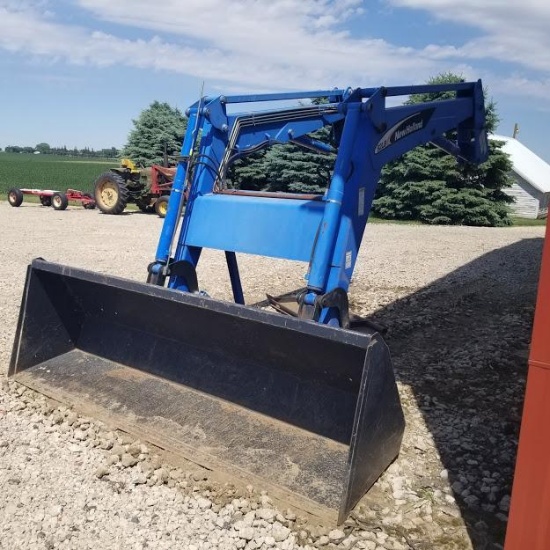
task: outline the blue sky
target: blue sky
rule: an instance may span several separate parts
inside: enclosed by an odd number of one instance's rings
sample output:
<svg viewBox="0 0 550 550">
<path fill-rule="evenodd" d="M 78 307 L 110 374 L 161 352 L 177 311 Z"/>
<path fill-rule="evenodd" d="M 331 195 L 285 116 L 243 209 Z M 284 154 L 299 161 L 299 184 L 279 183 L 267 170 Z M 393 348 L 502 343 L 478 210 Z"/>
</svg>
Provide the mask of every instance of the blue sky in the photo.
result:
<svg viewBox="0 0 550 550">
<path fill-rule="evenodd" d="M 418 84 L 442 72 L 454 72 L 472 81 L 481 78 L 501 117 L 498 133 L 511 136 L 516 121 L 520 127 L 519 140 L 550 163 L 550 141 L 547 137 L 550 105 L 550 4 L 547 0 L 459 0 L 165 0 L 157 3 L 150 0 L 0 0 L 0 147 L 46 142 L 53 146 L 104 148 L 124 146 L 134 118 L 155 99 L 184 109 L 198 98 L 203 80 L 207 94 Z"/>
</svg>

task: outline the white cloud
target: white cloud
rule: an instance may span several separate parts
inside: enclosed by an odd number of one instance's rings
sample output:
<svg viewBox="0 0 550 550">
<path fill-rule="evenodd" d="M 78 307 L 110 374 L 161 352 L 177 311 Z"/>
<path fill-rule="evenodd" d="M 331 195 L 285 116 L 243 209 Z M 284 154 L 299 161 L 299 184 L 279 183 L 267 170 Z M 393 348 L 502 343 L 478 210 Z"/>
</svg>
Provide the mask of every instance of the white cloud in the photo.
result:
<svg viewBox="0 0 550 550">
<path fill-rule="evenodd" d="M 550 78 L 542 79 L 530 79 L 518 74 L 513 74 L 508 77 L 504 78 L 495 77 L 495 89 L 498 89 L 500 93 L 505 93 L 511 95 L 522 96 L 547 102 L 549 98 L 550 82 Z"/>
<path fill-rule="evenodd" d="M 481 31 L 481 36 L 459 47 L 446 49 L 446 55 L 473 59 L 492 59 L 514 63 L 519 66 L 538 71 L 550 72 L 550 2 L 546 0 L 524 0 L 520 2 L 497 0 L 387 0 L 392 6 L 426 10 L 440 20 L 464 23 Z"/>
<path fill-rule="evenodd" d="M 483 35 L 467 43 L 451 45 L 429 44 L 422 48 L 400 47 L 375 36 L 355 38 L 347 31 L 346 24 L 363 11 L 363 0 L 208 0 L 165 0 L 160 4 L 146 0 L 76 0 L 72 2 L 90 14 L 85 27 L 67 24 L 58 4 L 52 0 L 0 0 L 0 49 L 32 56 L 39 56 L 52 62 L 62 61 L 74 64 L 100 66 L 119 65 L 187 74 L 208 82 L 209 89 L 300 89 L 351 85 L 356 86 L 419 83 L 440 72 L 456 72 L 474 80 L 484 75 L 473 64 L 485 57 L 514 61 L 519 66 L 545 71 L 550 69 L 550 39 L 545 34 L 550 22 L 550 7 L 534 0 L 526 0 L 519 6 L 504 6 L 502 1 L 488 0 L 479 5 L 473 0 L 464 0 L 458 3 L 447 0 L 386 0 L 390 5 L 429 10 L 438 19 L 449 19 L 478 28 Z M 502 90 L 547 100 L 539 90 L 549 79 L 522 75 L 516 85 L 503 86 Z M 142 31 L 143 39 L 127 38 L 129 26 Z M 104 32 L 105 22 L 110 23 L 110 33 Z M 501 79 L 510 82 L 514 78 L 505 76 Z M 484 73 L 494 81 L 496 76 Z"/>
<path fill-rule="evenodd" d="M 421 82 L 438 70 L 438 62 L 430 53 L 394 46 L 381 39 L 352 39 L 341 25 L 361 10 L 361 0 L 283 0 L 269 3 L 261 1 L 190 0 L 184 3 L 176 0 L 164 0 L 161 9 L 149 0 L 79 0 L 79 4 L 93 15 L 86 28 L 64 24 L 45 10 L 53 8 L 54 3 L 26 1 L 22 3 L 9 0 L 0 3 L 0 47 L 9 51 L 42 56 L 71 63 L 101 66 L 118 64 L 186 73 L 208 81 L 215 85 L 220 82 L 273 89 L 358 85 L 369 86 L 395 82 L 398 74 L 401 82 Z M 101 32 L 101 20 L 148 30 L 149 38 L 145 40 L 124 38 L 124 33 L 117 34 Z"/>
</svg>

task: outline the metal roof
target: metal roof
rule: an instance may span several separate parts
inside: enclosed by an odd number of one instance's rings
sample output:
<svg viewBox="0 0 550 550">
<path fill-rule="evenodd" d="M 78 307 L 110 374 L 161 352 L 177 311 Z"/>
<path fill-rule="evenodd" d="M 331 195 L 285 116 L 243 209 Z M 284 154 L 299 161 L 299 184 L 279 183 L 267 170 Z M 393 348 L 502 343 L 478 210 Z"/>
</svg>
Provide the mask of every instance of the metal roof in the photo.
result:
<svg viewBox="0 0 550 550">
<path fill-rule="evenodd" d="M 513 164 L 513 171 L 539 191 L 545 193 L 550 193 L 550 165 L 538 156 L 515 138 L 493 134 L 489 136 L 489 139 L 496 140 L 505 142 L 502 148 L 509 155 Z"/>
</svg>

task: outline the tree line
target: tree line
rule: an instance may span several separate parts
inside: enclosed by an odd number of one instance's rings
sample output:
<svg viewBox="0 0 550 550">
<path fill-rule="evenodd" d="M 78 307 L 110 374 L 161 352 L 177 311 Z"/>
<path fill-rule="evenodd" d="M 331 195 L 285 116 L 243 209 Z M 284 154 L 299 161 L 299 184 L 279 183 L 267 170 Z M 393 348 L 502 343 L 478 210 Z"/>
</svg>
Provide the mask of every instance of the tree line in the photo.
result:
<svg viewBox="0 0 550 550">
<path fill-rule="evenodd" d="M 33 147 L 27 146 L 7 145 L 4 150 L 7 153 L 18 153 L 31 154 L 38 153 L 48 155 L 94 158 L 117 158 L 120 154 L 120 150 L 114 147 L 96 150 L 87 147 L 80 149 L 75 147 L 71 149 L 65 146 L 59 147 L 52 147 L 47 143 L 43 142 L 38 144 Z"/>
</svg>

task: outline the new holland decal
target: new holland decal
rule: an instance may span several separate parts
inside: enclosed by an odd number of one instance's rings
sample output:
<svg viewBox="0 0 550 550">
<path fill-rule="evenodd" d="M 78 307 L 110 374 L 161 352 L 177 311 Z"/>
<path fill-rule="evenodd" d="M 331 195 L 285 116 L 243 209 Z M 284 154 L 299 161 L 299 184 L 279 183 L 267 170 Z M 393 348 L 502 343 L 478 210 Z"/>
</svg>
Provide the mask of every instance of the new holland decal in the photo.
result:
<svg viewBox="0 0 550 550">
<path fill-rule="evenodd" d="M 430 119 L 435 109 L 428 109 L 413 114 L 400 121 L 386 131 L 378 143 L 375 148 L 375 154 L 377 154 L 401 139 L 424 128 Z"/>
</svg>

